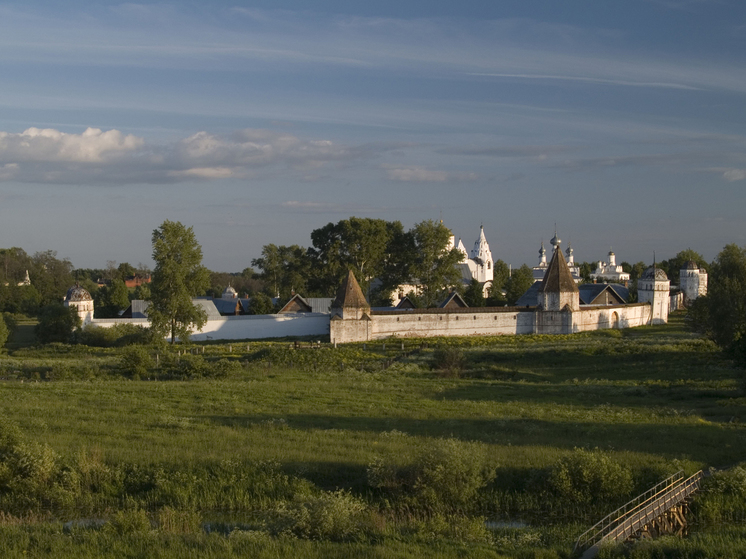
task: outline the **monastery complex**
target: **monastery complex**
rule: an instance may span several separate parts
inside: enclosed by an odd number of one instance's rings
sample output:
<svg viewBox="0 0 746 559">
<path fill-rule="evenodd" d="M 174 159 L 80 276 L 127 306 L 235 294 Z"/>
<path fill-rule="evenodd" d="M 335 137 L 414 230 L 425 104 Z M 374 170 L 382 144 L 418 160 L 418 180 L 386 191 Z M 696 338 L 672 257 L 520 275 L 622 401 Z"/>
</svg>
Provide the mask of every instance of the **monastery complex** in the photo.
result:
<svg viewBox="0 0 746 559">
<path fill-rule="evenodd" d="M 329 336 L 331 343 L 349 343 L 400 337 L 418 337 L 541 334 L 568 334 L 585 331 L 666 323 L 670 313 L 707 292 L 707 274 L 691 261 L 681 271 L 681 289 L 672 291 L 668 277 L 663 270 L 654 266 L 647 269 L 637 281 L 638 302 L 628 303 L 628 288 L 621 283 L 580 284 L 580 276 L 570 245 L 564 252 L 556 235 L 551 241 L 551 257 L 549 262 L 542 242 L 539 263 L 533 270 L 535 283 L 518 301 L 515 307 L 468 307 L 457 292 L 452 292 L 439 308 L 414 309 L 403 294 L 417 288 L 416 284 L 401 286 L 394 295 L 395 307 L 371 308 L 351 270 L 343 281 L 334 299 L 307 299 L 297 294 L 275 315 L 248 315 L 238 313 L 243 302 L 229 285 L 221 299 L 198 298 L 193 301 L 207 312 L 208 320 L 204 328 L 193 332 L 193 339 L 255 339 L 292 336 Z M 475 279 L 488 291 L 494 278 L 494 261 L 482 227 L 472 250 L 468 254 L 462 242 L 451 238 L 448 248 L 457 248 L 463 255 L 459 267 L 464 285 Z M 149 326 L 146 301 L 134 301 L 126 318 L 96 319 L 93 315 L 93 299 L 85 289 L 77 286 L 69 289 L 64 305 L 76 308 L 84 327 L 110 327 L 116 324 L 127 323 Z M 608 262 L 599 262 L 594 275 L 595 279 L 625 282 L 630 278 L 615 261 L 615 254 L 610 251 Z"/>
</svg>

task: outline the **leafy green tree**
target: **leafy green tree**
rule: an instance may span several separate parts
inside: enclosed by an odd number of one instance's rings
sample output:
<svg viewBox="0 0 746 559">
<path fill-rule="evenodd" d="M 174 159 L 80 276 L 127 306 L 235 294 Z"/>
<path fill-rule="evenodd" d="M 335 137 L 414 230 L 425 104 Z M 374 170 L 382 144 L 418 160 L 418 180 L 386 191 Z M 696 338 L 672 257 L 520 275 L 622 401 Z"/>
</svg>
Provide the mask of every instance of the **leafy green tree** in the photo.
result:
<svg viewBox="0 0 746 559">
<path fill-rule="evenodd" d="M 119 279 L 123 280 L 123 281 L 129 278 L 136 276 L 137 272 L 136 268 L 127 262 L 124 262 L 119 264 L 117 268 Z"/>
<path fill-rule="evenodd" d="M 729 352 L 742 364 L 746 365 L 746 249 L 729 243 L 718 255 L 712 265 L 708 280 L 708 295 L 697 298 L 690 308 L 687 316 L 693 327 L 707 336 Z"/>
<path fill-rule="evenodd" d="M 270 297 L 263 293 L 259 292 L 254 294 L 251 298 L 250 311 L 252 315 L 260 315 L 271 314 L 275 311 Z"/>
<path fill-rule="evenodd" d="M 352 270 L 364 293 L 368 293 L 371 279 L 380 276 L 384 270 L 390 240 L 394 231 L 385 220 L 378 219 L 350 217 L 335 224 L 331 223 L 311 233 L 312 245 L 308 252 L 311 258 L 318 285 L 315 286 L 321 291 L 333 292 L 343 279 L 348 270 Z"/>
<path fill-rule="evenodd" d="M 123 280 L 118 277 L 110 282 L 110 284 L 99 289 L 96 298 L 94 299 L 96 307 L 96 315 L 103 318 L 114 318 L 119 316 L 119 312 L 125 309 L 129 306 L 129 292 Z"/>
<path fill-rule="evenodd" d="M 0 317 L 0 348 L 4 346 L 8 339 L 10 334 L 10 330 L 7 325 L 4 317 Z"/>
<path fill-rule="evenodd" d="M 200 328 L 206 323 L 207 317 L 205 311 L 192 303 L 192 298 L 203 293 L 209 285 L 209 271 L 202 264 L 202 250 L 197 241 L 192 227 L 187 228 L 179 222 L 166 220 L 152 234 L 153 259 L 156 263 L 151 285 L 151 305 L 147 311 L 154 331 L 162 336 L 170 335 L 172 345 L 176 338 L 188 340 L 192 326 Z"/>
<path fill-rule="evenodd" d="M 432 307 L 439 301 L 449 288 L 456 286 L 460 277 L 460 273 L 456 266 L 460 261 L 463 255 L 455 248 L 448 250 L 448 244 L 451 234 L 449 230 L 441 223 L 430 220 L 426 220 L 415 225 L 412 230 L 415 253 L 411 269 L 412 274 L 419 282 L 421 289 L 421 298 L 425 306 Z"/>
<path fill-rule="evenodd" d="M 687 262 L 692 261 L 696 262 L 699 267 L 708 270 L 709 266 L 702 255 L 689 248 L 678 253 L 674 258 L 661 262 L 661 266 L 666 272 L 672 285 L 680 285 L 680 271 Z"/>
<path fill-rule="evenodd" d="M 648 266 L 644 262 L 640 261 L 631 266 L 630 275 L 630 282 L 636 282 L 636 280 L 640 278 Z"/>
<path fill-rule="evenodd" d="M 596 269 L 596 263 L 583 262 L 578 265 L 579 271 L 583 282 L 588 283 L 592 281 L 591 275 Z"/>
<path fill-rule="evenodd" d="M 523 264 L 520 268 L 513 270 L 512 274 L 507 283 L 506 288 L 506 297 L 508 305 L 514 305 L 519 298 L 529 289 L 534 282 L 532 269 L 525 264 Z"/>
<path fill-rule="evenodd" d="M 383 268 L 378 277 L 380 284 L 370 295 L 370 301 L 377 306 L 386 306 L 391 304 L 391 295 L 399 286 L 408 282 L 412 276 L 412 267 L 416 257 L 416 251 L 414 235 L 412 231 L 404 231 L 402 224 L 397 221 L 387 222 L 388 240 Z"/>
<path fill-rule="evenodd" d="M 258 267 L 261 271 L 260 276 L 272 296 L 279 296 L 283 298 L 290 298 L 293 291 L 307 295 L 307 283 L 310 276 L 310 260 L 305 249 L 297 245 L 286 246 L 270 244 L 263 247 L 261 257 L 252 261 L 252 265 Z"/>
<path fill-rule="evenodd" d="M 486 305 L 486 301 L 483 292 L 483 287 L 481 283 L 475 279 L 472 279 L 468 287 L 463 291 L 463 297 L 466 303 L 471 307 L 482 307 Z"/>
<path fill-rule="evenodd" d="M 65 343 L 69 342 L 73 332 L 80 324 L 80 319 L 74 306 L 66 307 L 61 303 L 57 302 L 48 305 L 41 309 L 39 316 L 39 321 L 35 329 L 37 338 L 43 343 L 60 342 Z"/>
<path fill-rule="evenodd" d="M 510 275 L 510 269 L 509 265 L 499 258 L 498 260 L 494 262 L 493 269 L 493 289 L 499 291 L 505 288 Z"/>
<path fill-rule="evenodd" d="M 73 268 L 71 262 L 67 259 L 58 260 L 56 251 L 49 251 L 35 253 L 32 259 L 32 267 L 29 271 L 32 280 L 32 284 L 38 291 L 41 296 L 43 305 L 49 303 L 62 300 L 70 287 L 74 284 L 72 273 Z"/>
</svg>

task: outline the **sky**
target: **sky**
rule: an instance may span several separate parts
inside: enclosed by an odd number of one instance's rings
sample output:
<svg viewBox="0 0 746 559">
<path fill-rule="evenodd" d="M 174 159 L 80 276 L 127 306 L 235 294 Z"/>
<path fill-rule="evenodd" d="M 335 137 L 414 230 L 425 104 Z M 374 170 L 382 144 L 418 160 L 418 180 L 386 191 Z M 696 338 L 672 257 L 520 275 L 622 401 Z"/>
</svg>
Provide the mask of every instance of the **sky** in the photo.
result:
<svg viewBox="0 0 746 559">
<path fill-rule="evenodd" d="M 738 0 L 522 0 L 294 1 L 139 3 L 28 0 L 0 3 L 0 247 L 20 246 L 30 253 L 52 249 L 78 267 L 103 268 L 110 261 L 151 264 L 151 232 L 168 218 L 193 227 L 210 270 L 236 272 L 248 267 L 266 243 L 310 245 L 310 231 L 351 216 L 399 220 L 407 229 L 426 219 L 442 220 L 470 249 L 483 226 L 494 257 L 516 266 L 537 263 L 539 246 L 555 234 L 572 245 L 577 261 L 604 260 L 612 248 L 619 262 L 662 260 L 690 247 L 711 261 L 726 243 L 746 244 L 746 4 Z"/>
</svg>

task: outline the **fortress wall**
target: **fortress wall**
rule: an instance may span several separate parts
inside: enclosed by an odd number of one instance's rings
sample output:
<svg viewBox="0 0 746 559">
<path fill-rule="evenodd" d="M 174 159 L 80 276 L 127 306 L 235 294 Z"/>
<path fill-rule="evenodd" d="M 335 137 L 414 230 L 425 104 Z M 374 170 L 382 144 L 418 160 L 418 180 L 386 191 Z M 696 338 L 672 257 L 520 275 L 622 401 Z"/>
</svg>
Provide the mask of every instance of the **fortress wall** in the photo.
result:
<svg viewBox="0 0 746 559">
<path fill-rule="evenodd" d="M 649 324 L 651 308 L 648 303 L 637 303 L 635 304 L 591 307 L 582 309 L 573 316 L 574 322 L 572 331 L 576 332 L 615 328 L 627 328 L 641 326 Z"/>
<path fill-rule="evenodd" d="M 191 339 L 198 341 L 210 338 L 218 340 L 245 339 L 256 339 L 291 336 L 325 336 L 329 334 L 329 315 L 324 313 L 298 313 L 296 314 L 268 315 L 236 316 L 228 316 L 217 319 L 209 320 L 200 331 L 193 331 Z M 146 319 L 95 319 L 90 325 L 96 327 L 110 327 L 116 324 L 128 323 L 149 327 L 151 323 Z"/>
<path fill-rule="evenodd" d="M 449 336 L 494 335 L 509 335 L 533 333 L 535 312 L 531 311 L 492 309 L 482 309 L 437 310 L 437 312 L 384 312 L 380 311 L 372 313 L 370 339 L 382 339 L 390 337 L 426 337 Z"/>
</svg>

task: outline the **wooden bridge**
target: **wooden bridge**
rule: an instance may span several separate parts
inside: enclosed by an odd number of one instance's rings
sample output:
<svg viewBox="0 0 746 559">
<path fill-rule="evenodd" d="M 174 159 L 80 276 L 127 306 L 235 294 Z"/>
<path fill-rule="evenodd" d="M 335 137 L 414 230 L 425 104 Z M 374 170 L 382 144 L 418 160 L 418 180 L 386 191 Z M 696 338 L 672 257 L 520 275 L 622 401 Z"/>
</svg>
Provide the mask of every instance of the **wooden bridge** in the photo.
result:
<svg viewBox="0 0 746 559">
<path fill-rule="evenodd" d="M 689 499 L 699 488 L 703 474 L 701 470 L 685 480 L 683 471 L 679 471 L 607 516 L 579 537 L 573 550 L 582 554 L 582 559 L 591 559 L 596 556 L 602 543 L 615 541 L 619 542 L 635 538 L 650 538 L 665 534 L 684 535 L 687 526 L 685 514 Z"/>
</svg>

